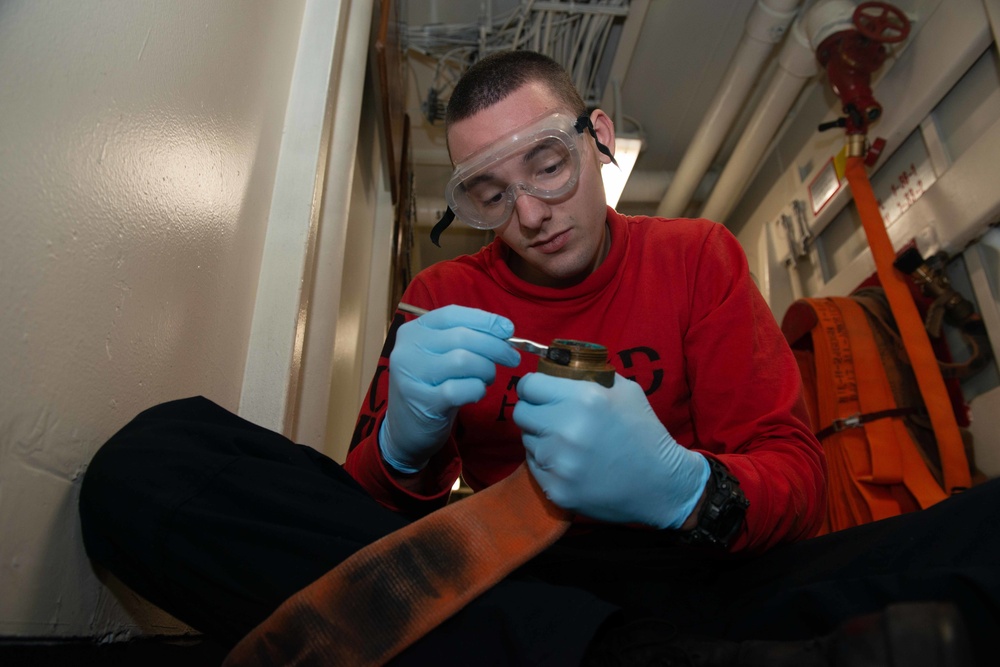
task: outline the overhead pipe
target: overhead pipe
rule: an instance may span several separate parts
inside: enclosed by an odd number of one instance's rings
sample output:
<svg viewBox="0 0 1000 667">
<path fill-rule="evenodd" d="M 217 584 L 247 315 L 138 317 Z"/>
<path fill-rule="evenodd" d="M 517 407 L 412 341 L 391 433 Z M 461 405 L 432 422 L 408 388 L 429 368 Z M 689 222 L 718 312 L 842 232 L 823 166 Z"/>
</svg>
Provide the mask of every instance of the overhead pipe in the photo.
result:
<svg viewBox="0 0 1000 667">
<path fill-rule="evenodd" d="M 832 33 L 853 27 L 851 19 L 855 6 L 850 0 L 829 0 L 819 2 L 795 22 L 780 52 L 777 70 L 723 171 L 700 215 L 706 218 L 723 222 L 732 211 L 759 162 L 766 148 L 777 132 L 806 82 L 819 71 L 814 48 Z"/>
<path fill-rule="evenodd" d="M 747 19 L 744 34 L 710 106 L 687 150 L 657 210 L 657 216 L 677 217 L 682 215 L 725 138 L 775 45 L 780 42 L 796 14 L 802 0 L 758 0 Z"/>
</svg>

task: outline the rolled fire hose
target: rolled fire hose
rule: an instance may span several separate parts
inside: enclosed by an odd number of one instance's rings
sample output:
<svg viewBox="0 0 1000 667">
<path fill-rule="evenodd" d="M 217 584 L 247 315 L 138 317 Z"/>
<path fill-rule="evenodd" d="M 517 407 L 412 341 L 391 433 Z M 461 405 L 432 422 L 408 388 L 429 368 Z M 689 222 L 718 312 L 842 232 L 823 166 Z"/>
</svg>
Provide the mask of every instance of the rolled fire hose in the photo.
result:
<svg viewBox="0 0 1000 667">
<path fill-rule="evenodd" d="M 511 476 L 463 500 L 448 505 L 363 548 L 287 600 L 233 648 L 222 667 L 263 667 L 319 665 L 372 666 L 384 664 L 561 537 L 572 522 L 572 514 L 551 503 L 523 463 Z M 556 339 L 551 347 L 570 351 L 568 365 L 541 358 L 537 371 L 557 376 L 594 381 L 608 387 L 614 384 L 615 371 L 608 363 L 607 349 L 598 344 Z"/>
</svg>

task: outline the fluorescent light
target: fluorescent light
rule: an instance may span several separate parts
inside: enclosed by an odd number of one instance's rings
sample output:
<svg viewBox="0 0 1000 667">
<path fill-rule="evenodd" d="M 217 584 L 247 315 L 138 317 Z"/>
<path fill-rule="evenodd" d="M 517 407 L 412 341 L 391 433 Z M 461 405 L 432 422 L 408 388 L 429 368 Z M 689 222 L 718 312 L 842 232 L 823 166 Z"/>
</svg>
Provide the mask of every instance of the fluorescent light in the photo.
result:
<svg viewBox="0 0 1000 667">
<path fill-rule="evenodd" d="M 614 207 L 616 206 L 642 147 L 642 139 L 638 137 L 624 136 L 615 136 L 615 158 L 618 163 L 618 167 L 610 163 L 602 165 L 602 176 L 608 205 Z"/>
</svg>

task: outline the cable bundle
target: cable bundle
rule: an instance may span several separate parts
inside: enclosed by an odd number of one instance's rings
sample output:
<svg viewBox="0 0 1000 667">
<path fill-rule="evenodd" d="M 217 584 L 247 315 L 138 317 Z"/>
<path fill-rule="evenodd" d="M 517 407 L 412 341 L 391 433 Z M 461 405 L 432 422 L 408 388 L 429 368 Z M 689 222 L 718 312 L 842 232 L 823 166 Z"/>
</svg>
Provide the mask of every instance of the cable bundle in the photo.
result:
<svg viewBox="0 0 1000 667">
<path fill-rule="evenodd" d="M 452 89 L 466 69 L 482 58 L 494 52 L 523 49 L 533 50 L 552 57 L 569 72 L 588 105 L 597 106 L 605 83 L 597 80 L 613 25 L 627 16 L 629 0 L 575 0 L 570 2 L 522 0 L 518 6 L 499 16 L 492 16 L 492 2 L 485 2 L 479 22 L 459 24 L 434 24 L 408 27 L 405 33 L 407 50 L 436 60 L 433 79 L 422 106 L 425 117 L 432 124 L 441 119 Z"/>
</svg>

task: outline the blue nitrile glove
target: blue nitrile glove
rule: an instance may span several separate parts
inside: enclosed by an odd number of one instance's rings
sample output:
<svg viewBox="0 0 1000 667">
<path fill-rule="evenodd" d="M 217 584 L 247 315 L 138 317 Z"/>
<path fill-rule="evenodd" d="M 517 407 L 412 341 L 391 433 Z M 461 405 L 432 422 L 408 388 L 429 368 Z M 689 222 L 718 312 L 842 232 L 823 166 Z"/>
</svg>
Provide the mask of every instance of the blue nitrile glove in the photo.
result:
<svg viewBox="0 0 1000 667">
<path fill-rule="evenodd" d="M 514 325 L 507 318 L 480 310 L 458 306 L 447 306 L 430 312 L 402 325 L 397 332 L 394 348 L 390 355 L 389 390 L 387 412 L 379 433 L 380 448 L 384 460 L 399 472 L 412 473 L 421 470 L 446 441 L 458 410 L 463 405 L 473 403 L 485 396 L 487 386 L 495 380 L 497 362 L 513 368 L 520 363 L 520 354 L 503 339 L 513 335 Z"/>
<path fill-rule="evenodd" d="M 521 429 L 529 469 L 549 498 L 558 506 L 600 520 L 623 523 L 637 522 L 661 528 L 679 528 L 693 511 L 705 488 L 710 471 L 706 457 L 679 445 L 658 419 L 639 385 L 616 374 L 613 388 L 606 388 L 594 382 L 561 378 L 532 372 L 521 379 L 517 388 L 519 399 L 513 412 L 513 419 Z"/>
</svg>

